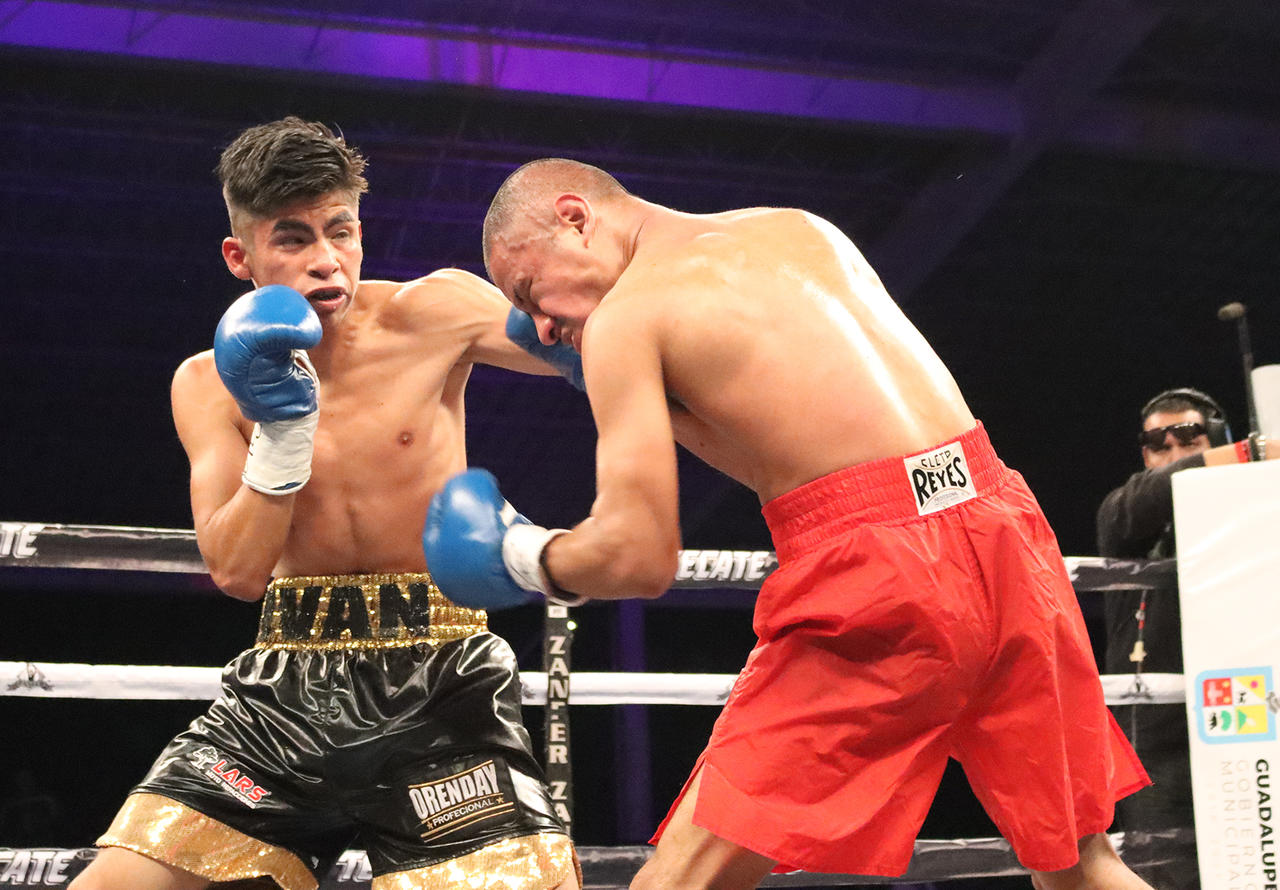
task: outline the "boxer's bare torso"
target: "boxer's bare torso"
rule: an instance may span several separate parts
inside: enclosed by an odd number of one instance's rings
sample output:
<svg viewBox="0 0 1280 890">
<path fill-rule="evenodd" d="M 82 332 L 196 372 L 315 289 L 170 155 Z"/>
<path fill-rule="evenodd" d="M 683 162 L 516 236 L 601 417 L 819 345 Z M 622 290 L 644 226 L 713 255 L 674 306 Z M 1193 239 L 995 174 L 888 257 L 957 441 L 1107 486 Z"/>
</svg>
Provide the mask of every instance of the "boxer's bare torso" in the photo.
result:
<svg viewBox="0 0 1280 890">
<path fill-rule="evenodd" d="M 676 439 L 700 457 L 755 490 L 763 502 L 834 470 L 873 459 L 918 451 L 963 432 L 975 423 L 947 369 L 891 299 L 856 247 L 830 223 L 800 210 L 750 209 L 705 216 L 664 213 L 646 220 L 629 265 L 591 317 L 583 333 L 585 362 L 610 361 L 621 351 L 634 348 L 636 337 L 652 338 L 659 354 Z"/>
<path fill-rule="evenodd" d="M 277 576 L 420 570 L 426 568 L 419 537 L 429 501 L 442 482 L 466 466 L 462 395 L 474 361 L 547 374 L 547 370 L 502 334 L 509 305 L 489 283 L 461 270 L 442 270 L 412 282 L 366 281 L 360 284 L 348 312 L 308 353 L 318 373 L 320 415 L 309 482 L 298 493 L 283 551 L 272 572 Z M 218 378 L 210 350 L 187 359 L 175 376 L 173 406 L 176 424 L 195 466 L 202 456 L 228 464 L 224 478 L 236 481 L 253 429 Z M 210 520 L 226 491 L 192 491 L 197 531 Z"/>
<path fill-rule="evenodd" d="M 544 342 L 571 342 L 582 354 L 587 388 L 597 426 L 597 495 L 589 517 L 546 549 L 543 560 L 562 588 L 594 597 L 657 596 L 669 585 L 680 540 L 675 441 L 754 490 L 763 502 L 834 471 L 873 459 L 922 451 L 972 428 L 975 421 L 945 366 L 893 302 L 856 247 L 831 224 L 800 210 L 755 208 L 708 215 L 681 213 L 628 195 L 597 203 L 571 193 L 554 198 L 555 223 L 528 222 L 494 232 L 488 256 L 492 279 L 518 308 L 533 314 Z"/>
</svg>

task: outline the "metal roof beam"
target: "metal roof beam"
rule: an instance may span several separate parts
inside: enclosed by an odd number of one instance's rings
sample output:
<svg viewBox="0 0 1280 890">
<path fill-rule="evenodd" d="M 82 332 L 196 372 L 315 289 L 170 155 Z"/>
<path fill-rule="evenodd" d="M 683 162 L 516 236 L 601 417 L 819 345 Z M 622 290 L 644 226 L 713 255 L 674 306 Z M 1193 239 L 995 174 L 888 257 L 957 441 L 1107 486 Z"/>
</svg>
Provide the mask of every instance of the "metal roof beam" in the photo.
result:
<svg viewBox="0 0 1280 890">
<path fill-rule="evenodd" d="M 1270 171 L 1280 170 L 1280 155 L 1270 149 L 1280 141 L 1280 124 L 1271 120 L 1089 98 L 1087 88 L 1052 83 L 1057 75 L 1085 76 L 1091 63 L 1100 64 L 1099 77 L 1113 69 L 1107 53 L 1124 57 L 1148 16 L 1114 0 L 1091 0 L 1082 6 L 1040 63 L 1043 70 L 1016 87 L 932 84 L 919 80 L 876 78 L 800 63 L 787 67 L 773 61 L 545 35 L 519 34 L 490 30 L 396 24 L 382 20 L 308 12 L 266 14 L 252 8 L 212 4 L 137 2 L 70 3 L 57 0 L 0 0 L 0 46 L 75 52 L 420 83 L 478 87 L 496 91 L 655 104 L 900 129 L 944 137 L 967 134 L 1044 143 L 1047 131 L 1059 142 L 1089 150 Z M 1047 129 L 1041 118 L 1046 107 L 1058 115 L 1055 128 Z M 1130 42 L 1117 50 L 1103 48 L 1117 40 Z M 1069 105 L 1075 115 L 1059 114 Z"/>
<path fill-rule="evenodd" d="M 1084 0 L 1073 9 L 1037 57 L 1027 67 L 1014 87 L 1023 111 L 1023 127 L 1011 137 L 1002 153 L 965 147 L 955 154 L 917 194 L 866 253 L 897 300 L 904 301 L 930 276 L 1006 191 L 1044 151 L 1052 146 L 1114 70 L 1137 48 L 1162 17 L 1159 11 L 1139 7 L 1128 0 Z"/>
</svg>

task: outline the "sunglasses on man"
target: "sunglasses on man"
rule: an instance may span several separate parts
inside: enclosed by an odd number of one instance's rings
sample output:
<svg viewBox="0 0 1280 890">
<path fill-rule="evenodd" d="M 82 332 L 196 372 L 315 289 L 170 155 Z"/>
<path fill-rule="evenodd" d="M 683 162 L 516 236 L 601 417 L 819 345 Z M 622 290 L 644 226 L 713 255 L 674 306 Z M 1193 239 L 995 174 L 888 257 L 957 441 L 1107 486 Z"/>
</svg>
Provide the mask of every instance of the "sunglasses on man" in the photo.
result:
<svg viewBox="0 0 1280 890">
<path fill-rule="evenodd" d="M 1190 446 L 1200 435 L 1207 435 L 1206 427 L 1202 423 L 1185 422 L 1142 431 L 1139 435 L 1139 442 L 1141 446 L 1155 452 L 1163 452 L 1172 447 L 1166 444 L 1167 434 L 1171 433 L 1179 444 L 1183 446 Z"/>
</svg>

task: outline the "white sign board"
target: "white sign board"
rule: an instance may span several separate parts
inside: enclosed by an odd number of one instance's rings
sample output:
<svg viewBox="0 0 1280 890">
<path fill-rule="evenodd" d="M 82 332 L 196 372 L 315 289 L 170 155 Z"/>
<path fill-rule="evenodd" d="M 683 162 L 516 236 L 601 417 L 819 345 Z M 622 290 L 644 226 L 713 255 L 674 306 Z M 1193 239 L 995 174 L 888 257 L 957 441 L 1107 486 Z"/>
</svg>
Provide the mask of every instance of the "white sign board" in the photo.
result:
<svg viewBox="0 0 1280 890">
<path fill-rule="evenodd" d="M 1280 860 L 1280 741 L 1276 740 L 1280 706 L 1276 683 L 1280 676 L 1280 460 L 1181 471 L 1173 476 L 1173 488 L 1192 784 L 1202 890 L 1276 890 Z"/>
</svg>

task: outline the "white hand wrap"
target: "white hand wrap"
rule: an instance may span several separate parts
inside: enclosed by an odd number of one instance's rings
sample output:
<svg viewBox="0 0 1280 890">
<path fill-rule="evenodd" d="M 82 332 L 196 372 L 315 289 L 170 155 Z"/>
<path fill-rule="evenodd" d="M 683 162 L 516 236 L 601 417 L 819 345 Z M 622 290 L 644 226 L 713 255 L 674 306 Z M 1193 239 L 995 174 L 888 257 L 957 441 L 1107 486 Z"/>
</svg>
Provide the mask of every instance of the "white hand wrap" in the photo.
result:
<svg viewBox="0 0 1280 890">
<path fill-rule="evenodd" d="M 256 423 L 249 447 L 249 452 L 242 475 L 242 481 L 252 489 L 270 495 L 285 495 L 298 491 L 310 478 L 314 435 L 318 419 L 318 411 L 296 419 Z"/>
<path fill-rule="evenodd" d="M 315 433 L 319 416 L 317 409 L 304 416 L 287 420 L 261 422 L 256 424 L 249 445 L 249 452 L 242 475 L 242 481 L 252 489 L 270 495 L 286 495 L 298 491 L 310 478 Z M 316 373 L 305 351 L 294 350 L 295 361 L 315 380 Z"/>
<path fill-rule="evenodd" d="M 502 545 L 503 562 L 512 579 L 523 589 L 540 592 L 551 601 L 570 606 L 578 605 L 585 601 L 586 597 L 569 594 L 554 586 L 542 563 L 542 555 L 549 542 L 556 537 L 568 533 L 568 529 L 550 529 L 525 523 L 518 523 L 510 526 L 504 535 Z"/>
</svg>

